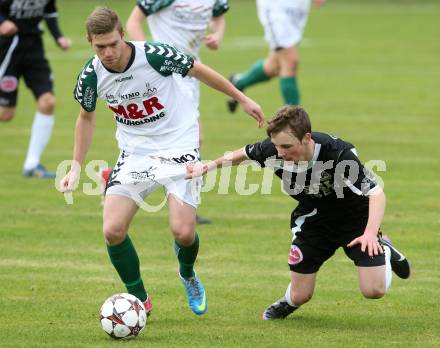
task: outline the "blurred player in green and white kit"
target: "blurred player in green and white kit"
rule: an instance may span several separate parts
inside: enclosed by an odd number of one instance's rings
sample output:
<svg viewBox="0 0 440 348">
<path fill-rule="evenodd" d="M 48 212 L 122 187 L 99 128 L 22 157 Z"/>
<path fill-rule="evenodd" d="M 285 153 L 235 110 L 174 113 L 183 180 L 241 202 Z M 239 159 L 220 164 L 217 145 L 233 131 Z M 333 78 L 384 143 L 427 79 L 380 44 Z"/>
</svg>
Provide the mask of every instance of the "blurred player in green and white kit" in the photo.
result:
<svg viewBox="0 0 440 348">
<path fill-rule="evenodd" d="M 134 40 L 145 41 L 143 26 L 146 18 L 153 41 L 171 44 L 183 52 L 194 57 L 196 61 L 200 61 L 199 51 L 203 42 L 210 49 L 218 49 L 223 37 L 225 29 L 225 23 L 224 14 L 229 8 L 228 0 L 138 0 L 127 22 L 127 32 L 129 37 Z M 199 81 L 194 78 L 186 78 L 182 80 L 186 91 L 198 108 L 200 97 L 200 88 Z M 199 117 L 199 131 L 200 147 L 203 141 L 203 131 L 202 124 Z M 210 221 L 197 215 L 197 224 L 211 223 Z"/>
<path fill-rule="evenodd" d="M 239 90 L 243 91 L 249 87 L 259 83 L 267 81 L 274 77 L 279 77 L 279 86 L 285 104 L 292 105 L 300 105 L 300 93 L 297 78 L 299 59 L 299 54 L 298 47 L 302 39 L 303 33 L 307 22 L 312 0 L 257 0 L 258 15 L 261 23 L 264 28 L 265 38 L 270 47 L 270 52 L 266 59 L 257 61 L 245 72 L 241 74 L 234 74 L 230 76 L 230 80 Z M 230 112 L 235 112 L 238 104 L 234 99 L 228 99 L 227 104 Z M 313 0 L 315 7 L 320 7 L 326 0 Z"/>
<path fill-rule="evenodd" d="M 186 163 L 195 163 L 200 160 L 198 151 L 199 141 L 196 104 L 183 92 L 180 78 L 193 77 L 239 101 L 246 112 L 258 121 L 260 127 L 263 123 L 264 116 L 259 105 L 239 91 L 226 79 L 213 70 L 170 45 L 155 42 L 125 41 L 122 26 L 118 15 L 110 8 L 97 8 L 87 19 L 87 37 L 96 54 L 85 66 L 79 75 L 74 96 L 81 106 L 76 125 L 72 168 L 60 183 L 64 192 L 72 191 L 79 178 L 81 165 L 85 158 L 92 141 L 96 117 L 95 107 L 98 97 L 104 100 L 111 111 L 117 126 L 116 137 L 121 152 L 107 185 L 103 213 L 103 231 L 111 261 L 129 292 L 144 302 L 147 311 L 151 312 L 151 301 L 146 292 L 140 273 L 140 263 L 135 249 L 127 233 L 130 224 L 139 207 L 145 207 L 144 198 L 161 186 L 165 189 L 169 211 L 169 225 L 175 239 L 174 246 L 179 263 L 179 274 L 187 294 L 189 304 L 194 313 L 201 315 L 208 309 L 204 288 L 193 268 L 199 249 L 199 240 L 195 230 L 195 219 L 200 193 L 200 182 L 184 180 Z"/>
</svg>

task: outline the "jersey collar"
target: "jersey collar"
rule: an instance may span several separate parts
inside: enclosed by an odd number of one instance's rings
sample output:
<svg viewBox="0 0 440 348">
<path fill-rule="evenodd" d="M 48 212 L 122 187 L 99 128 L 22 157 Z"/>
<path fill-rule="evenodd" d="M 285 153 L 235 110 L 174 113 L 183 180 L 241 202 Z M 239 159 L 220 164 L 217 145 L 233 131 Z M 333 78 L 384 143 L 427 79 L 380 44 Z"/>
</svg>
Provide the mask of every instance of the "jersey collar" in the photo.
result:
<svg viewBox="0 0 440 348">
<path fill-rule="evenodd" d="M 112 73 L 121 74 L 126 72 L 132 65 L 134 61 L 135 57 L 135 46 L 130 42 L 125 41 L 125 43 L 129 45 L 131 48 L 131 55 L 127 65 L 125 69 L 121 72 L 115 71 L 106 67 L 105 66 L 101 61 L 101 65 L 109 72 Z"/>
</svg>

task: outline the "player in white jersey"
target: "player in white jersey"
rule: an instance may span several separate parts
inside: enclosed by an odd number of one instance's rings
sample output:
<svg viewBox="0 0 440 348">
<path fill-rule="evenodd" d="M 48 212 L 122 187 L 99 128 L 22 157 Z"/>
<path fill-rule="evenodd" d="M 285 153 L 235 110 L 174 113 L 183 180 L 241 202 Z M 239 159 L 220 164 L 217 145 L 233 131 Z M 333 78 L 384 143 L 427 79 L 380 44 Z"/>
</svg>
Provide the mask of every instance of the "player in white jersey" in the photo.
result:
<svg viewBox="0 0 440 348">
<path fill-rule="evenodd" d="M 270 53 L 266 59 L 257 61 L 244 73 L 231 75 L 230 79 L 236 87 L 242 91 L 251 86 L 259 83 L 267 81 L 274 77 L 279 77 L 280 89 L 285 104 L 294 105 L 300 105 L 300 94 L 297 79 L 297 75 L 299 60 L 299 55 L 298 46 L 301 42 L 303 33 L 307 20 L 312 0 L 291 0 L 287 1 L 283 0 L 257 0 L 257 6 L 259 19 L 264 28 L 265 38 L 269 45 Z M 237 101 L 229 98 L 227 102 L 229 111 L 234 113 L 238 105 Z M 313 0 L 315 6 L 320 7 L 326 0 Z"/>
<path fill-rule="evenodd" d="M 197 203 L 200 186 L 197 181 L 189 182 L 183 179 L 185 174 L 185 163 L 198 162 L 198 139 L 197 108 L 181 89 L 178 76 L 192 76 L 201 80 L 208 85 L 240 101 L 245 111 L 258 121 L 260 127 L 263 123 L 264 116 L 259 105 L 239 91 L 219 74 L 170 45 L 145 42 L 125 42 L 120 18 L 112 9 L 100 7 L 96 9 L 87 19 L 87 37 L 96 54 L 85 66 L 78 78 L 74 96 L 81 106 L 76 125 L 73 161 L 74 165 L 60 183 L 65 192 L 72 191 L 80 175 L 80 167 L 91 144 L 96 116 L 95 110 L 97 98 L 103 99 L 112 112 L 117 125 L 116 136 L 121 152 L 108 184 L 104 202 L 103 231 L 111 261 L 129 292 L 144 302 L 147 311 L 151 312 L 151 302 L 143 285 L 137 253 L 127 234 L 128 228 L 144 197 L 162 185 L 166 190 L 169 211 L 169 224 L 175 239 L 174 246 L 179 263 L 179 274 L 187 294 L 189 305 L 195 314 L 201 315 L 207 310 L 207 303 L 204 289 L 193 268 L 198 253 L 199 241 L 194 229 Z"/>
<path fill-rule="evenodd" d="M 228 0 L 138 0 L 127 22 L 127 33 L 134 40 L 145 41 L 143 25 L 147 17 L 149 30 L 154 41 L 169 43 L 185 53 L 193 56 L 196 60 L 200 62 L 199 51 L 203 41 L 209 49 L 217 49 L 223 38 L 225 27 L 224 13 L 229 9 Z M 183 80 L 186 91 L 193 99 L 195 106 L 199 108 L 200 90 L 199 80 L 193 78 L 187 78 Z M 199 117 L 199 142 L 201 147 L 204 137 L 202 124 Z M 208 219 L 201 217 L 197 214 L 197 224 L 210 223 Z"/>
</svg>

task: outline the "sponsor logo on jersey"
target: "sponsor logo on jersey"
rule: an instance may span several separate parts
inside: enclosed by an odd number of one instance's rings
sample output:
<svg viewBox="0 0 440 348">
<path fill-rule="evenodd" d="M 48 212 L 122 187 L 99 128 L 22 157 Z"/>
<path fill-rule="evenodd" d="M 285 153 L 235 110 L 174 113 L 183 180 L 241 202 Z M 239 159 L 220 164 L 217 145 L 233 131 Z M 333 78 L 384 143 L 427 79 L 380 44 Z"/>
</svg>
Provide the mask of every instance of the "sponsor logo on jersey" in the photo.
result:
<svg viewBox="0 0 440 348">
<path fill-rule="evenodd" d="M 108 106 L 114 113 L 116 121 L 127 125 L 131 125 L 136 126 L 157 121 L 166 116 L 165 115 L 164 106 L 160 103 L 158 97 L 153 97 L 143 101 L 141 105 L 137 103 L 130 103 L 126 105 L 116 105 L 118 106 L 108 105 Z"/>
<path fill-rule="evenodd" d="M 94 99 L 95 101 L 94 95 L 95 97 L 95 90 L 92 88 L 88 86 L 87 86 L 84 92 L 83 100 L 83 104 L 86 109 L 89 109 L 93 107 Z"/>
<path fill-rule="evenodd" d="M 299 247 L 298 246 L 293 244 L 292 246 L 291 244 L 290 252 L 288 260 L 288 263 L 291 265 L 295 265 L 299 263 L 303 260 L 303 255 Z"/>
<path fill-rule="evenodd" d="M 172 65 L 175 64 L 171 61 L 165 61 L 164 65 L 160 67 L 160 72 L 165 72 L 174 73 L 182 75 L 186 72 L 184 70 L 181 66 L 177 65 Z"/>
<path fill-rule="evenodd" d="M 122 94 L 121 93 L 120 98 L 123 102 L 125 100 L 129 100 L 136 99 L 140 97 L 140 92 L 135 91 L 137 92 Z"/>
<path fill-rule="evenodd" d="M 120 83 L 126 81 L 131 80 L 133 79 L 133 75 L 129 75 L 131 76 L 128 76 L 117 78 L 115 80 L 116 83 Z"/>
<path fill-rule="evenodd" d="M 155 87 L 151 88 L 149 83 L 146 83 L 146 87 L 147 91 L 145 93 L 144 91 L 143 97 L 150 97 L 156 94 L 157 92 L 157 88 Z"/>
<path fill-rule="evenodd" d="M 143 101 L 141 106 L 137 103 L 130 103 L 126 105 L 121 104 L 116 107 L 109 105 L 109 108 L 116 114 L 128 119 L 139 119 L 147 117 L 152 115 L 159 111 L 164 109 L 164 107 L 159 101 L 158 97 L 153 97 Z"/>
<path fill-rule="evenodd" d="M 108 104 L 117 104 L 118 102 L 118 101 L 113 94 L 107 94 L 106 93 L 105 98 Z"/>
<path fill-rule="evenodd" d="M 0 81 L 0 90 L 7 93 L 12 92 L 14 92 L 17 88 L 18 84 L 18 80 L 17 79 L 15 76 L 4 76 Z"/>
</svg>

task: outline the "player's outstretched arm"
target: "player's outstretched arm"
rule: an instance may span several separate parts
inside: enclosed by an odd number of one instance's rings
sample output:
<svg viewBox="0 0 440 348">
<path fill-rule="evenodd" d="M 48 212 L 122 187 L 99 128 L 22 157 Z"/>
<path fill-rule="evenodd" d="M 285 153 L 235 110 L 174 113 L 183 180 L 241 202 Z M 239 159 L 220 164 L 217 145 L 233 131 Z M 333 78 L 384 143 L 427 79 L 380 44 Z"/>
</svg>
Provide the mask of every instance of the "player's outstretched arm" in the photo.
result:
<svg viewBox="0 0 440 348">
<path fill-rule="evenodd" d="M 187 165 L 187 170 L 186 174 L 185 179 L 190 179 L 201 176 L 212 170 L 222 167 L 230 166 L 236 165 L 248 159 L 244 152 L 243 147 L 232 152 L 228 152 L 223 156 L 211 161 L 204 163 L 200 162 L 195 164 L 191 164 Z"/>
<path fill-rule="evenodd" d="M 246 113 L 258 121 L 258 127 L 262 127 L 264 123 L 264 115 L 260 106 L 255 102 L 233 86 L 234 85 L 221 75 L 209 67 L 199 62 L 195 62 L 193 67 L 189 71 L 188 75 L 198 79 L 207 85 L 225 94 L 238 101 L 241 105 Z"/>
<path fill-rule="evenodd" d="M 144 41 L 146 40 L 144 31 L 143 30 L 143 26 L 146 16 L 138 6 L 135 6 L 132 11 L 127 21 L 126 27 L 127 33 L 130 39 L 137 41 Z"/>
<path fill-rule="evenodd" d="M 377 187 L 368 195 L 369 199 L 369 215 L 367 225 L 363 234 L 363 235 L 357 238 L 350 242 L 347 246 L 350 247 L 359 244 L 361 245 L 361 251 L 364 252 L 366 251 L 371 258 L 373 255 L 377 255 L 384 252 L 378 240 L 377 235 L 384 216 L 385 209 L 386 203 L 386 199 L 385 195 L 383 191 L 380 187 Z"/>
<path fill-rule="evenodd" d="M 71 192 L 75 186 L 76 181 L 79 179 L 80 173 L 80 167 L 83 162 L 92 142 L 93 134 L 95 126 L 96 115 L 95 112 L 88 112 L 82 108 L 81 109 L 76 122 L 73 158 L 73 163 L 71 169 L 61 181 L 61 185 L 60 185 L 64 192 Z"/>
</svg>

